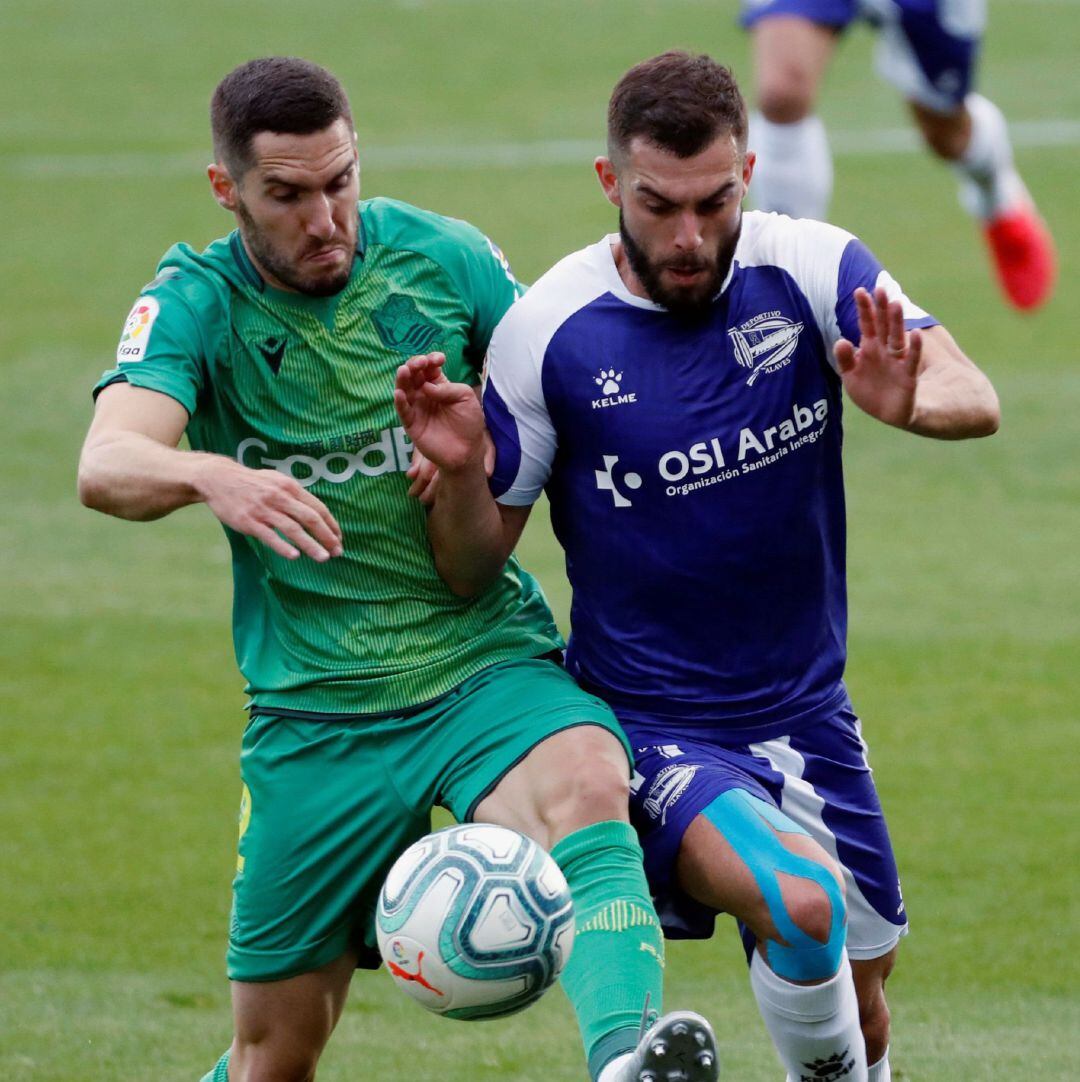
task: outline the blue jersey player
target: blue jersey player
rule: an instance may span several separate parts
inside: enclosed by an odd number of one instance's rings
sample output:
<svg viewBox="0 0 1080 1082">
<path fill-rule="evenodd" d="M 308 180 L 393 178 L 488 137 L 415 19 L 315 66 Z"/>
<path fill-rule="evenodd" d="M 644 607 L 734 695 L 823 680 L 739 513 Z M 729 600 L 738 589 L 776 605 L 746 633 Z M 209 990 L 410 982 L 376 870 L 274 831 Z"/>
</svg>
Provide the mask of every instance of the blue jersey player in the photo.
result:
<svg viewBox="0 0 1080 1082">
<path fill-rule="evenodd" d="M 612 704 L 636 751 L 632 808 L 664 927 L 670 936 L 709 937 L 719 910 L 739 918 L 750 954 L 752 990 L 790 1079 L 887 1080 L 889 1023 L 883 988 L 907 923 L 896 867 L 856 716 L 845 689 L 845 520 L 841 462 L 843 395 L 881 421 L 924 436 L 957 439 L 990 434 L 998 424 L 994 389 L 941 325 L 913 303 L 858 239 L 828 224 L 740 209 L 755 163 L 747 149 L 745 105 L 730 72 L 707 57 L 675 52 L 644 61 L 622 77 L 608 107 L 608 155 L 595 163 L 604 194 L 619 210 L 619 231 L 561 261 L 508 311 L 490 343 L 483 411 L 497 454 L 490 485 L 485 473 L 484 419 L 469 389 L 443 378 L 439 354 L 414 358 L 398 372 L 397 404 L 414 442 L 441 471 L 428 526 L 438 568 L 454 591 L 468 596 L 498 571 L 519 537 L 533 503 L 545 489 L 573 588 L 572 635 L 566 665 L 583 686 Z"/>
<path fill-rule="evenodd" d="M 1016 169 L 1005 120 L 999 108 L 973 89 L 977 56 L 986 19 L 986 0 L 742 0 L 742 20 L 752 37 L 758 112 L 752 117 L 750 142 L 759 157 L 754 199 L 758 207 L 800 217 L 825 218 L 832 187 L 832 164 L 825 128 L 814 112 L 815 98 L 841 33 L 856 20 L 865 20 L 878 29 L 876 63 L 879 73 L 901 92 L 928 149 L 953 167 L 959 183 L 961 203 L 982 225 L 1002 289 L 1012 304 L 1021 309 L 1034 309 L 1050 296 L 1056 275 L 1056 256 L 1052 239 Z"/>
</svg>

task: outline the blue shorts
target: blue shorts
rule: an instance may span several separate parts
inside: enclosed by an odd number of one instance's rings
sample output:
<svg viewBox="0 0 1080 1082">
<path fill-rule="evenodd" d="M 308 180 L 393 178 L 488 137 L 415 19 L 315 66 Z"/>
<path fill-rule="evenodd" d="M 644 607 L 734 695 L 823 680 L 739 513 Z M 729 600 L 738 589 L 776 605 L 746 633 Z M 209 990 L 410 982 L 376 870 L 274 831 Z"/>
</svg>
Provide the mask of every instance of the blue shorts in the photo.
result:
<svg viewBox="0 0 1080 1082">
<path fill-rule="evenodd" d="M 855 959 L 877 958 L 892 949 L 908 927 L 894 854 L 867 758 L 859 720 L 848 706 L 829 719 L 779 738 L 751 744 L 723 743 L 704 730 L 688 728 L 677 732 L 667 723 L 622 722 L 635 752 L 635 773 L 632 784 L 631 815 L 645 852 L 645 866 L 664 930 L 668 938 L 707 938 L 713 935 L 716 911 L 683 894 L 675 882 L 675 864 L 682 838 L 690 823 L 718 796 L 737 787 L 773 804 L 820 843 L 843 870 L 847 895 L 849 956 Z"/>
<path fill-rule="evenodd" d="M 747 28 L 768 17 L 797 16 L 841 32 L 857 19 L 865 19 L 880 30 L 875 60 L 880 75 L 899 89 L 905 98 L 937 111 L 953 112 L 971 89 L 978 50 L 986 19 L 986 0 L 743 0 L 741 22 Z"/>
</svg>

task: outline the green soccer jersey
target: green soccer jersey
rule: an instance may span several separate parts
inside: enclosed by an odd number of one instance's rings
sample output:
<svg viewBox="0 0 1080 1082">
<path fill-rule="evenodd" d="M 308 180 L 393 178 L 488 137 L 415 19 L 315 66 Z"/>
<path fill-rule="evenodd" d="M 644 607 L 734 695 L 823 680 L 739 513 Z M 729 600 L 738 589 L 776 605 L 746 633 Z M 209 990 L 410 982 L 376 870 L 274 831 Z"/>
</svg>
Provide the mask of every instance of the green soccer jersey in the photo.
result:
<svg viewBox="0 0 1080 1082">
<path fill-rule="evenodd" d="M 190 415 L 187 433 L 191 448 L 231 456 L 252 468 L 273 468 L 291 476 L 326 504 L 343 529 L 344 555 L 324 563 L 285 559 L 255 540 L 228 529 L 234 572 L 234 639 L 237 656 L 256 710 L 329 714 L 392 713 L 433 700 L 490 663 L 551 652 L 562 645 L 540 588 L 512 559 L 491 587 L 470 600 L 454 596 L 435 572 L 422 505 L 407 496 L 411 444 L 398 421 L 392 401 L 395 370 L 410 355 L 441 350 L 449 379 L 476 384 L 491 331 L 521 290 L 500 251 L 472 226 L 384 198 L 361 202 L 358 251 L 350 281 L 338 295 L 322 298 L 278 291 L 261 280 L 235 231 L 198 254 L 185 244 L 170 248 L 126 320 L 114 368 L 102 377 L 94 392 L 118 380 L 164 393 L 179 401 Z"/>
</svg>

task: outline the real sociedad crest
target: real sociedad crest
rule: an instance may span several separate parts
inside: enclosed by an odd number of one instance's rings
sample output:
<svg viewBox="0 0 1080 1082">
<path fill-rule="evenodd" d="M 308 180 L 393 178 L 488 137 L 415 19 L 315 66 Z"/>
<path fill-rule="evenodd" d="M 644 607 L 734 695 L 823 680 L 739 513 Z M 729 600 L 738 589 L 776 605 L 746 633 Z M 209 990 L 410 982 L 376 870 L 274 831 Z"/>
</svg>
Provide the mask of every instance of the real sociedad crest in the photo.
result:
<svg viewBox="0 0 1080 1082">
<path fill-rule="evenodd" d="M 797 346 L 799 337 L 804 327 L 802 322 L 795 323 L 777 310 L 758 315 L 737 328 L 728 330 L 736 359 L 741 366 L 750 370 L 747 385 L 752 386 L 760 374 L 775 371 L 785 366 L 790 360 Z"/>
</svg>

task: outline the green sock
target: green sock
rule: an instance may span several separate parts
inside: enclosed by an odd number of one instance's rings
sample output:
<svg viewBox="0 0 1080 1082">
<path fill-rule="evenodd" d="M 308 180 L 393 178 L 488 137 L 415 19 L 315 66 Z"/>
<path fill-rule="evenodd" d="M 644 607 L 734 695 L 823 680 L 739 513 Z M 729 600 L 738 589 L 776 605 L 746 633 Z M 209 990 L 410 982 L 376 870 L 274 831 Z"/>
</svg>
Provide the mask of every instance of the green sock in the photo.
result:
<svg viewBox="0 0 1080 1082">
<path fill-rule="evenodd" d="M 611 1059 L 636 1047 L 643 1008 L 648 994 L 651 1010 L 662 1009 L 663 937 L 644 874 L 641 849 L 631 825 L 608 820 L 579 830 L 560 841 L 551 852 L 569 884 L 575 907 L 576 932 L 572 954 L 560 979 L 575 1011 L 585 1047 L 590 1075 L 594 1079 Z"/>
<path fill-rule="evenodd" d="M 227 1051 L 221 1057 L 211 1072 L 204 1076 L 201 1082 L 228 1082 L 228 1065 L 231 1052 Z"/>
</svg>

